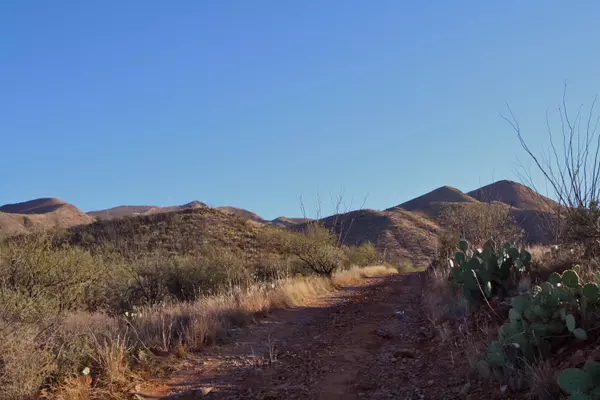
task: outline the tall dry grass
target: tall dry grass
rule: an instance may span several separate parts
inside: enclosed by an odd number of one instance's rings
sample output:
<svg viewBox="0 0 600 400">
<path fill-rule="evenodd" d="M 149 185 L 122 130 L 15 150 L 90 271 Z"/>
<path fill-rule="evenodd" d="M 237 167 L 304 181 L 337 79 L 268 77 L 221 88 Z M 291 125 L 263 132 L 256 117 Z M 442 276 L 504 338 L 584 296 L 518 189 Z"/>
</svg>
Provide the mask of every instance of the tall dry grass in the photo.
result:
<svg viewBox="0 0 600 400">
<path fill-rule="evenodd" d="M 310 306 L 316 299 L 341 288 L 357 284 L 368 278 L 396 273 L 396 269 L 385 266 L 374 266 L 337 272 L 330 278 L 314 276 L 290 278 L 233 289 L 225 293 L 202 297 L 190 302 L 173 302 L 139 308 L 132 314 L 114 316 L 102 313 L 80 311 L 67 313 L 53 328 L 43 346 L 36 338 L 40 332 L 18 336 L 13 340 L 0 343 L 0 355 L 6 365 L 0 366 L 0 380 L 3 389 L 0 393 L 1 400 L 22 400 L 34 395 L 42 386 L 47 386 L 43 396 L 49 399 L 113 399 L 128 398 L 138 370 L 152 367 L 153 360 L 172 359 L 224 340 L 229 329 L 252 323 L 276 309 Z M 93 379 L 95 383 L 94 390 L 89 390 Z M 81 374 L 88 367 L 89 375 Z M 12 359 L 5 354 L 14 354 Z"/>
</svg>

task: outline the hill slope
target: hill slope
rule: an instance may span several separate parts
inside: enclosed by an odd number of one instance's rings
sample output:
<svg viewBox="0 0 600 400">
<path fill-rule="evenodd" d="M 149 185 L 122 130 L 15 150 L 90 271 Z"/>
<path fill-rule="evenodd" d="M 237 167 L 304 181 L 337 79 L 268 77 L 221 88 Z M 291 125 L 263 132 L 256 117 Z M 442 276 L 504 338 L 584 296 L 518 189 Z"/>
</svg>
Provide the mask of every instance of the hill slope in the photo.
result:
<svg viewBox="0 0 600 400">
<path fill-rule="evenodd" d="M 112 219 L 98 220 L 88 225 L 76 227 L 67 232 L 66 241 L 85 248 L 92 248 L 108 244 L 125 256 L 138 255 L 148 251 L 163 250 L 170 253 L 183 254 L 192 254 L 210 248 L 237 252 L 245 258 L 255 260 L 273 253 L 266 242 L 263 234 L 274 228 L 210 207 L 197 207 L 173 212 L 163 212 Z"/>
<path fill-rule="evenodd" d="M 549 211 L 558 206 L 558 203 L 536 192 L 532 189 L 519 183 L 508 180 L 501 180 L 472 191 L 467 194 L 480 201 L 488 202 L 493 201 L 501 202 L 521 210 L 542 211 Z"/>
<path fill-rule="evenodd" d="M 91 211 L 86 214 L 99 219 L 113 219 L 139 215 L 148 215 L 152 214 L 179 211 L 204 207 L 208 207 L 207 205 L 198 201 L 193 202 L 178 206 L 165 207 L 149 206 L 122 206 L 114 207 L 110 209 Z M 226 213 L 256 222 L 277 227 L 284 228 L 289 227 L 307 222 L 311 220 L 307 218 L 291 218 L 282 216 L 272 220 L 266 220 L 257 214 L 248 210 L 241 208 L 229 206 L 221 206 L 214 208 Z"/>
<path fill-rule="evenodd" d="M 345 244 L 359 244 L 367 241 L 373 243 L 384 256 L 386 260 L 391 262 L 408 261 L 418 264 L 422 264 L 429 260 L 434 255 L 439 227 L 435 222 L 417 213 L 399 209 L 380 211 L 365 209 L 331 216 L 320 220 L 325 227 L 332 228 L 338 233 Z M 291 229 L 301 231 L 307 224 L 300 224 Z"/>
<path fill-rule="evenodd" d="M 62 200 L 55 198 L 41 198 L 28 201 L 17 203 L 4 205 L 0 207 L 0 212 L 15 214 L 42 214 L 54 211 L 68 204 Z"/>
<path fill-rule="evenodd" d="M 241 218 L 253 220 L 257 222 L 266 223 L 268 222 L 261 217 L 257 214 L 248 210 L 240 208 L 228 206 L 215 207 L 224 212 L 241 217 Z"/>
<path fill-rule="evenodd" d="M 312 219 L 308 218 L 295 218 L 283 217 L 284 216 L 276 218 L 270 221 L 269 221 L 271 225 L 282 228 L 287 228 L 306 223 L 312 221 Z"/>
<path fill-rule="evenodd" d="M 0 237 L 53 228 L 64 228 L 88 224 L 93 222 L 93 218 L 87 215 L 74 206 L 59 199 L 51 198 L 43 198 L 19 203 L 3 205 L 0 209 Z"/>
<path fill-rule="evenodd" d="M 385 211 L 394 211 L 400 209 L 410 211 L 420 212 L 430 217 L 435 218 L 440 208 L 440 204 L 447 203 L 463 203 L 476 202 L 478 201 L 457 189 L 449 186 L 443 186 L 425 194 L 394 207 L 388 209 Z"/>
<path fill-rule="evenodd" d="M 250 211 L 234 207 L 223 207 L 211 208 L 197 201 L 174 207 L 138 206 L 123 206 L 91 212 L 86 215 L 75 207 L 59 199 L 45 198 L 0 207 L 0 237 L 53 227 L 68 227 L 90 224 L 96 219 L 104 220 L 88 228 L 78 229 L 77 232 L 86 232 L 95 240 L 106 240 L 129 241 L 152 248 L 158 244 L 176 250 L 194 246 L 193 241 L 203 240 L 206 236 L 203 232 L 221 233 L 228 232 L 235 237 L 244 238 L 243 229 L 232 230 L 231 226 L 251 225 L 256 229 L 274 227 L 296 230 L 301 229 L 312 220 L 304 218 L 293 218 L 281 217 L 269 221 Z M 506 204 L 518 224 L 524 229 L 527 239 L 532 242 L 547 243 L 552 240 L 548 232 L 554 227 L 551 209 L 556 203 L 527 187 L 512 181 L 503 180 L 472 191 L 466 194 L 451 186 L 443 186 L 423 195 L 383 211 L 367 210 L 354 211 L 321 219 L 324 224 L 341 232 L 346 243 L 353 244 L 369 241 L 376 245 L 390 260 L 410 260 L 414 262 L 423 262 L 434 254 L 439 227 L 438 220 L 439 212 L 450 206 L 459 204 L 464 208 L 492 201 Z M 119 219 L 134 216 L 148 219 Z M 215 241 L 228 242 L 227 237 Z M 244 249 L 252 252 L 251 246 Z"/>
<path fill-rule="evenodd" d="M 119 206 L 103 210 L 90 211 L 87 214 L 93 217 L 104 219 L 108 219 L 121 218 L 136 215 L 145 215 L 164 212 L 181 211 L 181 210 L 206 207 L 206 204 L 197 201 L 193 201 L 184 205 L 163 207 L 144 205 L 146 206 Z"/>
</svg>

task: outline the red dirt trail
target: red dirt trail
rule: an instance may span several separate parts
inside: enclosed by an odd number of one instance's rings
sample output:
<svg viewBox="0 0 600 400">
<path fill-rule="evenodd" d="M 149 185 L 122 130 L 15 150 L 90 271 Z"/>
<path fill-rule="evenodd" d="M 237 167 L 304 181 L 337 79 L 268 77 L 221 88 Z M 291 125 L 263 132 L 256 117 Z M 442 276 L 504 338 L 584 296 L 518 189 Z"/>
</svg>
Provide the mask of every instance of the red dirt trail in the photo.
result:
<svg viewBox="0 0 600 400">
<path fill-rule="evenodd" d="M 425 277 L 421 274 L 402 274 L 370 279 L 363 285 L 347 289 L 316 300 L 309 308 L 276 311 L 260 323 L 233 332 L 226 344 L 208 349 L 193 359 L 185 369 L 153 384 L 151 388 L 137 395 L 137 399 L 313 399 L 317 400 L 394 399 L 484 399 L 488 397 L 469 394 L 468 369 L 464 355 L 455 353 L 437 338 L 422 309 L 421 298 Z M 208 395 L 203 394 L 208 388 L 212 389 Z"/>
</svg>

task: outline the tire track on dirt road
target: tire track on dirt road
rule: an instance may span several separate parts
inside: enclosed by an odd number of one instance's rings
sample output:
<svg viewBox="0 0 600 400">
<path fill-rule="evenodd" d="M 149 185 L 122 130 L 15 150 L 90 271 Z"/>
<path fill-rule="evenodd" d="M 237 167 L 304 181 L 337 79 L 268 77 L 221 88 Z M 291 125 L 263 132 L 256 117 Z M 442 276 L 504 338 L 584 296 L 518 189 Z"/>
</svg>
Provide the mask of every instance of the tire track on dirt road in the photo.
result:
<svg viewBox="0 0 600 400">
<path fill-rule="evenodd" d="M 164 384 L 162 390 L 198 389 L 161 398 L 166 399 L 313 399 L 317 400 L 396 399 L 464 399 L 469 370 L 465 357 L 454 357 L 435 336 L 435 332 L 424 316 L 421 300 L 425 274 L 412 273 L 373 278 L 365 285 L 347 289 L 334 296 L 321 298 L 310 308 L 278 311 L 264 323 L 238 331 L 228 344 L 211 350 L 200 358 L 203 362 Z M 215 390 L 203 398 L 199 387 L 211 387 Z"/>
</svg>

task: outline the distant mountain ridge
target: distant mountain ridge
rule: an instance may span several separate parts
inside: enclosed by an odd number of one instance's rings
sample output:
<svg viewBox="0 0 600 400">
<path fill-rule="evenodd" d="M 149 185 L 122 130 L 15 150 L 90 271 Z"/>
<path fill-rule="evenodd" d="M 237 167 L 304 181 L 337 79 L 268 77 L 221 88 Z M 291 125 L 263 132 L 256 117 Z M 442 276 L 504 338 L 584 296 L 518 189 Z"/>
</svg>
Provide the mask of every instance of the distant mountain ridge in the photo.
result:
<svg viewBox="0 0 600 400">
<path fill-rule="evenodd" d="M 144 205 L 146 206 L 119 206 L 103 210 L 91 211 L 87 213 L 90 216 L 102 219 L 108 219 L 121 218 L 136 215 L 145 215 L 163 212 L 170 212 L 196 208 L 207 207 L 207 205 L 198 201 L 193 201 L 184 205 L 163 207 Z"/>
<path fill-rule="evenodd" d="M 521 210 L 540 211 L 551 211 L 559 206 L 557 202 L 542 195 L 530 188 L 519 183 L 508 180 L 501 180 L 474 190 L 466 194 L 479 201 L 487 202 L 492 201 L 496 201 L 504 203 L 510 206 Z"/>
<path fill-rule="evenodd" d="M 434 256 L 440 229 L 438 219 L 439 213 L 450 206 L 460 204 L 464 207 L 483 202 L 498 202 L 506 205 L 520 227 L 525 231 L 527 240 L 536 243 L 547 243 L 552 240 L 546 224 L 553 219 L 552 208 L 559 206 L 556 202 L 519 183 L 507 180 L 502 180 L 465 193 L 451 186 L 443 186 L 415 198 L 381 211 L 368 209 L 352 211 L 327 217 L 320 220 L 324 225 L 336 229 L 346 244 L 357 244 L 370 241 L 391 260 L 410 260 L 416 263 L 422 263 Z M 0 237 L 30 232 L 53 227 L 67 228 L 90 224 L 97 220 L 110 220 L 128 217 L 140 218 L 160 214 L 210 210 L 232 217 L 216 219 L 220 221 L 244 220 L 258 226 L 262 225 L 285 229 L 300 230 L 314 219 L 279 217 L 272 220 L 267 220 L 248 210 L 231 206 L 211 207 L 198 201 L 177 206 L 161 207 L 148 205 L 140 206 L 122 206 L 85 213 L 63 200 L 52 198 L 43 198 L 20 203 L 10 204 L 0 207 Z M 154 219 L 146 218 L 144 223 L 151 223 Z"/>
<path fill-rule="evenodd" d="M 13 235 L 54 228 L 64 228 L 90 224 L 95 220 L 74 206 L 62 200 L 54 198 L 40 198 L 40 199 L 5 205 L 0 207 L 0 237 Z"/>
<path fill-rule="evenodd" d="M 104 210 L 100 210 L 88 212 L 89 216 L 102 219 L 111 219 L 120 218 L 137 215 L 146 215 L 165 212 L 172 212 L 205 207 L 210 207 L 205 204 L 198 201 L 194 201 L 180 206 L 161 207 L 155 206 L 119 206 Z M 245 209 L 231 206 L 219 206 L 214 208 L 226 213 L 245 219 L 251 220 L 259 223 L 271 225 L 279 227 L 289 227 L 311 221 L 309 218 L 297 218 L 281 217 L 271 220 L 267 220 L 255 213 Z"/>
</svg>

